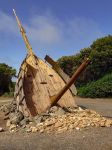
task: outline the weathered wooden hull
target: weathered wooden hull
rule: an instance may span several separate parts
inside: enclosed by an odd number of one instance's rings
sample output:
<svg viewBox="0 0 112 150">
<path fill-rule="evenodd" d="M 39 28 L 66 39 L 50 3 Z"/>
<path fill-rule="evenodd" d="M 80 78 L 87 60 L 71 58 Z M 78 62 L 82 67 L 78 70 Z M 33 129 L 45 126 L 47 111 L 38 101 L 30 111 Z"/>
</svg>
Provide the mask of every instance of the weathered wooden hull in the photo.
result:
<svg viewBox="0 0 112 150">
<path fill-rule="evenodd" d="M 46 111 L 51 105 L 51 101 L 52 97 L 56 95 L 65 85 L 65 83 L 62 78 L 58 75 L 58 73 L 49 66 L 43 61 L 35 56 L 37 67 L 37 69 L 36 70 L 31 67 L 31 66 L 27 64 L 25 60 L 23 62 L 21 66 L 20 71 L 18 75 L 18 79 L 16 84 L 15 93 L 15 98 L 17 105 L 18 110 L 20 110 L 26 116 L 34 116 L 41 113 Z M 68 90 L 62 97 L 58 102 L 58 106 L 59 105 L 62 107 L 74 107 L 76 106 L 74 98 L 70 90 Z"/>
</svg>

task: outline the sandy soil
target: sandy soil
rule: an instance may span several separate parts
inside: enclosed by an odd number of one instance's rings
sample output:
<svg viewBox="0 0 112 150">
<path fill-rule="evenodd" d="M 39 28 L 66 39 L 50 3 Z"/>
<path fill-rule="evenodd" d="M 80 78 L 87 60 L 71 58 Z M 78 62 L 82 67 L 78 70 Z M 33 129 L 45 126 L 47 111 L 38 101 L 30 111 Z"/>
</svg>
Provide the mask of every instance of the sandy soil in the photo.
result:
<svg viewBox="0 0 112 150">
<path fill-rule="evenodd" d="M 0 133 L 0 150 L 58 150 L 56 149 L 61 150 L 112 150 L 112 127 L 110 128 L 90 128 L 84 129 L 80 131 L 75 131 L 63 133 L 58 135 L 54 135 L 50 134 L 51 135 L 45 134 L 41 134 L 37 133 L 33 134 L 19 133 L 10 133 L 6 132 Z M 78 105 L 95 110 L 104 116 L 111 118 L 112 118 L 112 99 L 84 99 L 77 97 L 75 98 Z M 3 114 L 1 114 L 0 120 L 0 126 L 3 125 Z"/>
<path fill-rule="evenodd" d="M 4 104 L 6 104 L 12 101 L 13 98 L 1 97 L 0 98 L 0 106 Z"/>
<path fill-rule="evenodd" d="M 103 99 L 96 98 L 96 99 L 87 98 L 83 98 L 77 97 L 75 98 L 77 105 L 79 105 L 86 108 L 92 109 L 96 111 L 102 115 L 106 117 L 112 118 L 112 98 L 108 99 L 107 98 Z"/>
</svg>

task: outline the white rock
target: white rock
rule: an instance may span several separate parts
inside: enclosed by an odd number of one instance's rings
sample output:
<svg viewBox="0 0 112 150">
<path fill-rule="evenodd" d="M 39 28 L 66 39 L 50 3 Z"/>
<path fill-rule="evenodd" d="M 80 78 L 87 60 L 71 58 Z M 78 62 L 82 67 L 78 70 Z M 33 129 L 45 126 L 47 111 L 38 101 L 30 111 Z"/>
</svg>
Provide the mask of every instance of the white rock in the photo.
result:
<svg viewBox="0 0 112 150">
<path fill-rule="evenodd" d="M 30 128 L 25 130 L 27 131 L 25 132 L 29 132 L 28 133 L 32 131 Z"/>
<path fill-rule="evenodd" d="M 10 124 L 10 120 L 7 120 L 6 126 L 9 127 L 10 127 L 11 123 Z"/>
<path fill-rule="evenodd" d="M 74 128 L 77 130 L 80 130 L 80 128 L 78 127 Z"/>
<path fill-rule="evenodd" d="M 4 130 L 1 126 L 0 128 L 0 132 L 3 132 Z"/>
<path fill-rule="evenodd" d="M 31 131 L 34 133 L 37 132 L 37 128 L 35 127 L 31 127 Z"/>
<path fill-rule="evenodd" d="M 40 133 L 43 133 L 45 131 L 42 129 L 41 128 Z"/>
<path fill-rule="evenodd" d="M 11 124 L 9 128 L 11 130 L 12 130 L 16 129 L 16 125 L 15 124 Z"/>
<path fill-rule="evenodd" d="M 84 110 L 80 107 L 79 106 L 79 111 L 83 111 Z"/>
</svg>

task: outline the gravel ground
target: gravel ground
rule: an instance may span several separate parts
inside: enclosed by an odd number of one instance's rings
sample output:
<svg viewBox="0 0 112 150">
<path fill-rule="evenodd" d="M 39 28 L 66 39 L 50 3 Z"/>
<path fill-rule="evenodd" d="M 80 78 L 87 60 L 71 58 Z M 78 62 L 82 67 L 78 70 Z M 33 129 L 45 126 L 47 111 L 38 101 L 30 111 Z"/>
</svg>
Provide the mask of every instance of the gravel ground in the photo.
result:
<svg viewBox="0 0 112 150">
<path fill-rule="evenodd" d="M 112 98 L 108 99 L 107 98 L 103 99 L 98 99 L 100 98 L 95 99 L 87 98 L 81 98 L 77 97 L 75 98 L 77 105 L 79 105 L 86 108 L 92 109 L 96 111 L 100 114 L 106 117 L 111 118 L 112 118 Z"/>
<path fill-rule="evenodd" d="M 76 131 L 68 132 L 56 135 L 49 134 L 41 134 L 37 133 L 33 134 L 34 133 L 29 134 L 23 133 L 10 133 L 6 132 L 0 133 L 0 150 L 58 150 L 91 150 L 112 150 L 112 127 L 110 128 L 90 128 L 84 129 L 80 131 Z M 112 99 L 86 99 L 78 98 L 77 96 L 76 100 L 77 104 L 84 107 L 95 110 L 104 116 L 111 118 L 112 118 Z M 0 118 L 1 120 L 3 119 L 1 118 Z"/>
</svg>

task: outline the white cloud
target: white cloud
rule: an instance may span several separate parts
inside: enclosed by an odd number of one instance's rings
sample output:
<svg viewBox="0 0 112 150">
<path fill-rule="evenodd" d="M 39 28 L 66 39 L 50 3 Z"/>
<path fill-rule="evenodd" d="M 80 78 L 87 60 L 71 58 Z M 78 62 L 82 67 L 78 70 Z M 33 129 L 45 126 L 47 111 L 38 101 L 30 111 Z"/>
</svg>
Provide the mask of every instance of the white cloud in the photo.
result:
<svg viewBox="0 0 112 150">
<path fill-rule="evenodd" d="M 74 47 L 75 50 L 75 46 L 80 48 L 81 46 L 79 45 L 82 45 L 82 49 L 85 46 L 89 46 L 90 42 L 91 42 L 102 35 L 102 33 L 98 24 L 94 21 L 90 19 L 82 18 L 79 17 L 66 20 L 67 21 L 63 21 L 51 15 L 45 15 L 41 16 L 35 15 L 31 17 L 29 21 L 29 25 L 26 25 L 25 27 L 32 43 L 41 49 L 44 48 L 49 49 L 53 49 L 53 47 L 57 47 L 57 49 L 70 49 Z"/>
<path fill-rule="evenodd" d="M 101 32 L 98 24 L 94 21 L 90 19 L 82 18 L 78 18 L 78 17 L 67 21 L 66 24 L 66 33 L 69 38 L 68 39 L 72 41 L 81 43 L 85 41 L 89 41 L 93 40 L 99 36 L 101 36 L 102 33 Z"/>
<path fill-rule="evenodd" d="M 29 34 L 32 41 L 38 43 L 45 45 L 52 45 L 60 41 L 61 31 L 58 24 L 55 23 L 53 19 L 52 19 L 47 16 L 34 16 L 36 17 L 32 17 L 32 19 L 30 21 L 30 25 L 28 26 L 26 26 L 26 30 L 28 31 L 28 35 Z"/>
<path fill-rule="evenodd" d="M 33 46 L 41 49 L 45 48 L 46 49 L 53 49 L 53 47 L 57 48 L 58 49 L 72 49 L 77 47 L 81 48 L 80 44 L 82 47 L 89 46 L 88 44 L 94 40 L 98 37 L 102 35 L 98 24 L 94 21 L 90 19 L 77 17 L 73 18 L 63 21 L 52 15 L 50 15 L 46 14 L 41 16 L 37 15 L 32 16 L 27 20 L 29 20 L 28 24 L 26 24 L 24 23 L 23 25 L 25 28 L 29 38 L 30 39 L 32 44 L 36 46 Z M 0 32 L 5 33 L 11 33 L 15 35 L 19 35 L 15 18 L 4 13 L 0 11 Z"/>
<path fill-rule="evenodd" d="M 14 34 L 18 32 L 15 30 L 17 30 L 16 25 L 16 23 L 13 17 L 4 13 L 0 11 L 0 32 L 7 33 L 14 33 Z"/>
</svg>

